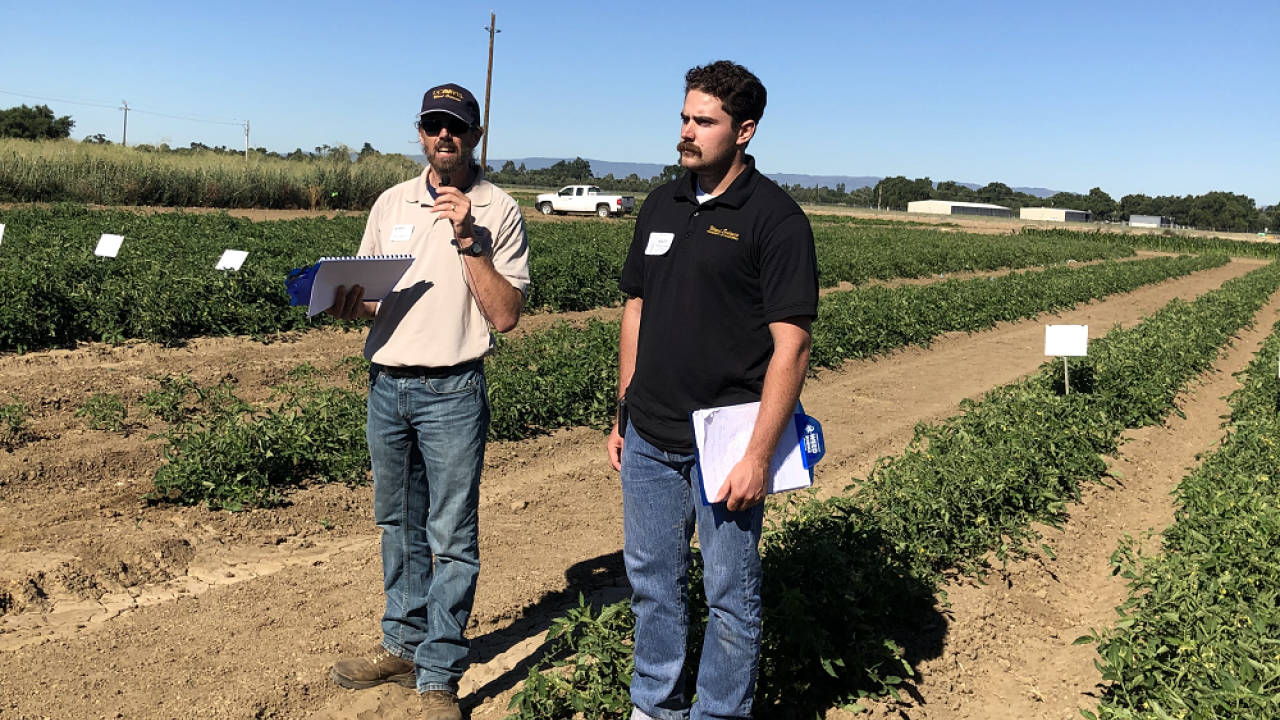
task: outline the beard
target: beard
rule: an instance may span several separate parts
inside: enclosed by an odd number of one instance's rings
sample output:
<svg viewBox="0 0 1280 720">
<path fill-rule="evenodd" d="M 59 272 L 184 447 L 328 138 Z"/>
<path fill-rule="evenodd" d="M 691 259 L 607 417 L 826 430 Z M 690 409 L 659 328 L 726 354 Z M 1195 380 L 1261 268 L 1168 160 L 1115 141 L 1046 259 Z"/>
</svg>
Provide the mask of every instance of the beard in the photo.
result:
<svg viewBox="0 0 1280 720">
<path fill-rule="evenodd" d="M 715 148 L 704 148 L 690 142 L 681 141 L 676 148 L 680 154 L 679 162 L 682 167 L 696 174 L 703 171 L 714 171 L 728 168 L 732 163 L 737 150 L 735 146 L 731 146 L 718 153 L 714 152 Z"/>
<path fill-rule="evenodd" d="M 423 150 L 431 167 L 435 170 L 437 176 L 453 175 L 460 176 L 467 166 L 476 164 L 475 148 L 468 146 L 456 139 L 445 142 L 436 142 L 434 149 L 424 146 Z M 443 148 L 451 151 L 455 154 L 442 156 L 438 152 Z"/>
</svg>

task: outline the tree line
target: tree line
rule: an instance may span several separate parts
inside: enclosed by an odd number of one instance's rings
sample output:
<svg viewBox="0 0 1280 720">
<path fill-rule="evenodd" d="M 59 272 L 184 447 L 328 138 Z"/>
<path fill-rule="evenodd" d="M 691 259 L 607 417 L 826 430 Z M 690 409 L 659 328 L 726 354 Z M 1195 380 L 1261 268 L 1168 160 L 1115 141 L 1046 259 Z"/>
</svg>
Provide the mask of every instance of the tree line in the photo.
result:
<svg viewBox="0 0 1280 720">
<path fill-rule="evenodd" d="M 1124 195 L 1118 202 L 1098 186 L 1084 194 L 1061 192 L 1045 198 L 1015 190 L 997 181 L 975 189 L 952 180 L 935 184 L 929 177 L 913 179 L 900 176 L 881 179 L 875 186 L 847 190 L 842 182 L 835 187 L 780 184 L 799 203 L 905 210 L 909 202 L 929 199 L 997 204 L 1013 209 L 1044 206 L 1086 211 L 1097 221 L 1127 221 L 1132 215 L 1169 216 L 1179 226 L 1221 231 L 1253 232 L 1280 229 L 1280 203 L 1260 208 L 1252 198 L 1237 193 L 1214 191 L 1201 195 L 1171 196 Z M 633 173 L 624 178 L 595 176 L 588 161 L 579 157 L 572 160 L 561 160 L 546 168 L 532 169 L 509 160 L 499 169 L 486 167 L 486 177 L 500 186 L 558 187 L 569 184 L 590 183 L 612 192 L 646 193 L 684 173 L 679 164 L 666 165 L 658 175 L 644 179 Z M 68 139 L 76 122 L 69 116 L 57 117 L 47 105 L 23 106 L 0 110 L 0 136 L 33 140 Z M 327 160 L 353 162 L 384 155 L 366 142 L 358 152 L 343 144 L 318 146 L 311 153 L 298 148 L 284 155 L 261 147 L 249 150 L 249 155 L 297 161 Z M 192 142 L 188 148 L 172 148 L 166 144 L 134 146 L 137 151 L 183 155 L 212 154 L 226 155 L 241 154 L 243 150 Z M 112 144 L 102 133 L 83 138 L 85 143 Z M 405 156 L 406 167 L 414 162 Z"/>
<path fill-rule="evenodd" d="M 1280 229 L 1280 203 L 1267 207 L 1259 207 L 1252 198 L 1237 193 L 1213 191 L 1200 195 L 1150 197 L 1142 194 L 1125 195 L 1118 201 L 1097 186 L 1085 194 L 1061 192 L 1045 198 L 1017 191 L 1002 183 L 994 182 L 976 189 L 951 181 L 934 184 L 928 177 L 912 180 L 899 176 L 883 179 L 871 188 L 861 188 L 850 193 L 847 201 L 825 188 L 787 188 L 794 197 L 806 197 L 802 202 L 829 202 L 887 209 L 905 210 L 909 202 L 929 199 L 994 204 L 1016 209 L 1024 207 L 1056 207 L 1090 212 L 1095 221 L 1127 221 L 1134 215 L 1171 217 L 1178 226 L 1220 231 L 1254 232 Z"/>
<path fill-rule="evenodd" d="M 1259 208 L 1253 199 L 1240 194 L 1216 191 L 1200 195 L 1150 197 L 1142 194 L 1125 195 L 1118 201 L 1097 186 L 1085 194 L 1060 192 L 1046 198 L 1014 190 L 1004 183 L 994 182 L 976 189 L 954 181 L 935 183 L 928 177 L 914 179 L 899 176 L 881 179 L 876 185 L 848 190 L 842 182 L 835 187 L 779 184 L 799 203 L 904 210 L 909 202 L 929 199 L 996 204 L 1016 210 L 1023 207 L 1056 207 L 1090 212 L 1096 222 L 1128 221 L 1132 215 L 1173 217 L 1177 225 L 1217 231 L 1255 232 L 1280 229 L 1280 204 Z M 647 192 L 680 176 L 685 170 L 678 164 L 665 166 L 660 174 L 644 180 L 635 174 L 619 179 L 610 174 L 600 177 L 593 175 L 589 161 L 580 158 L 561 160 L 547 168 L 531 169 L 508 160 L 496 172 L 490 165 L 485 174 L 491 181 L 503 186 L 559 187 L 567 184 L 590 183 L 612 192 Z"/>
</svg>

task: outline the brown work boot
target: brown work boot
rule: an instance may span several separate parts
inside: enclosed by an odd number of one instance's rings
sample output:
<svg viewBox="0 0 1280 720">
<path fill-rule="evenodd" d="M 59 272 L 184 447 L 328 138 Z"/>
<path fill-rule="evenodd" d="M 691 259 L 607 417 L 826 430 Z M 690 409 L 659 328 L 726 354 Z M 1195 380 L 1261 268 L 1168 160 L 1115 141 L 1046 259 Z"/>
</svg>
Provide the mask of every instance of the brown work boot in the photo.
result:
<svg viewBox="0 0 1280 720">
<path fill-rule="evenodd" d="M 430 690 L 421 694 L 421 699 L 423 711 L 423 720 L 462 720 L 462 715 L 459 707 L 457 695 L 451 692 L 440 690 Z"/>
<path fill-rule="evenodd" d="M 391 682 L 407 687 L 416 687 L 415 667 L 413 663 L 395 656 L 379 643 L 372 650 L 368 657 L 341 659 L 332 666 L 330 676 L 340 686 L 351 689 L 364 689 Z"/>
</svg>

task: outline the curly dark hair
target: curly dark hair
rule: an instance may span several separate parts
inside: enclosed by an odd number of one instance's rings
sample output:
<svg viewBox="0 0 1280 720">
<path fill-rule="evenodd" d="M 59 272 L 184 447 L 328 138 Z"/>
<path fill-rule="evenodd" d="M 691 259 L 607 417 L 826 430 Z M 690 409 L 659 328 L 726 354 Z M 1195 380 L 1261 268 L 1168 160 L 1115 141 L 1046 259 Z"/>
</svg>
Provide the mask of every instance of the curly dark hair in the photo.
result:
<svg viewBox="0 0 1280 720">
<path fill-rule="evenodd" d="M 686 94 L 693 89 L 721 99 L 722 107 L 732 119 L 735 128 L 747 120 L 760 121 L 767 101 L 767 92 L 760 80 L 743 66 L 724 60 L 690 69 L 686 74 Z"/>
</svg>

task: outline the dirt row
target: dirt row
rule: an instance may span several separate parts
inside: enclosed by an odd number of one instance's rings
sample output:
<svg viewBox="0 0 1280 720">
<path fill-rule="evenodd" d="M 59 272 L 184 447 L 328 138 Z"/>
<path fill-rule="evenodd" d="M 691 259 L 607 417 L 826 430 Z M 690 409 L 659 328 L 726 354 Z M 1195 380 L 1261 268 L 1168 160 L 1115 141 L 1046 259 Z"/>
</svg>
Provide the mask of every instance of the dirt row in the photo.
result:
<svg viewBox="0 0 1280 720">
<path fill-rule="evenodd" d="M 37 410 L 32 430 L 39 438 L 0 455 L 0 593 L 0 703 L 0 718 L 227 718 L 260 717 L 391 718 L 416 716 L 413 692 L 397 687 L 350 693 L 333 686 L 326 675 L 335 658 L 363 651 L 379 639 L 380 562 L 369 487 L 321 486 L 294 491 L 287 508 L 234 514 L 140 503 L 162 458 L 150 419 L 131 414 L 128 432 L 89 431 L 74 413 L 95 392 L 134 397 L 156 385 L 151 375 L 187 373 L 202 384 L 230 381 L 247 400 L 265 397 L 270 386 L 303 360 L 324 367 L 359 351 L 363 335 L 323 329 L 267 346 L 243 339 L 205 339 L 172 350 L 143 344 L 0 357 L 0 404 L 14 398 Z M 620 492 L 597 431 L 578 428 L 527 441 L 490 445 L 481 487 L 482 573 L 471 632 L 475 665 L 463 681 L 472 717 L 500 717 L 548 623 L 582 592 L 605 599 L 626 596 L 621 566 Z M 822 373 L 805 386 L 804 405 L 824 423 L 830 450 L 817 475 L 820 492 L 833 493 L 867 472 L 878 456 L 900 452 L 916 423 L 954 415 L 961 400 L 1034 371 L 1043 361 L 1043 321 L 1029 321 L 981 333 L 944 335 L 929 350 L 911 349 Z M 1073 634 L 1048 639 L 1029 607 L 1000 596 L 963 605 L 966 587 L 954 588 L 943 653 L 921 665 L 921 704 L 908 710 L 914 719 L 921 709 L 990 714 L 1015 691 L 999 662 L 1031 663 L 1008 649 L 1039 642 L 1070 647 Z M 1106 514 L 1115 527 L 1072 522 L 1084 530 L 1053 541 L 1060 561 L 1043 561 L 1059 580 L 1016 574 L 1004 582 L 1080 622 L 1109 617 L 1114 591 L 1050 595 L 1053 583 L 1088 575 L 1061 569 L 1068 557 L 1111 554 L 1120 528 L 1133 534 L 1159 524 L 1159 514 Z M 1130 325 L 1175 297 L 1191 299 L 1260 265 L 1243 260 L 1043 319 L 1090 326 L 1095 338 L 1115 324 Z M 1216 435 L 1219 411 L 1186 413 L 1191 426 L 1169 431 L 1172 444 Z M 1134 489 L 1133 483 L 1092 492 L 1082 508 L 1107 508 Z M 1056 698 L 1057 677 L 1050 666 L 1032 679 L 1042 699 Z M 1152 455 L 1150 475 L 1181 477 L 1182 469 L 1156 463 L 1176 456 L 1167 448 Z M 1145 502 L 1168 506 L 1167 490 L 1173 478 Z M 956 670 L 989 658 L 992 670 Z M 1063 687 L 1076 688 L 1088 679 L 1081 672 Z"/>
</svg>

